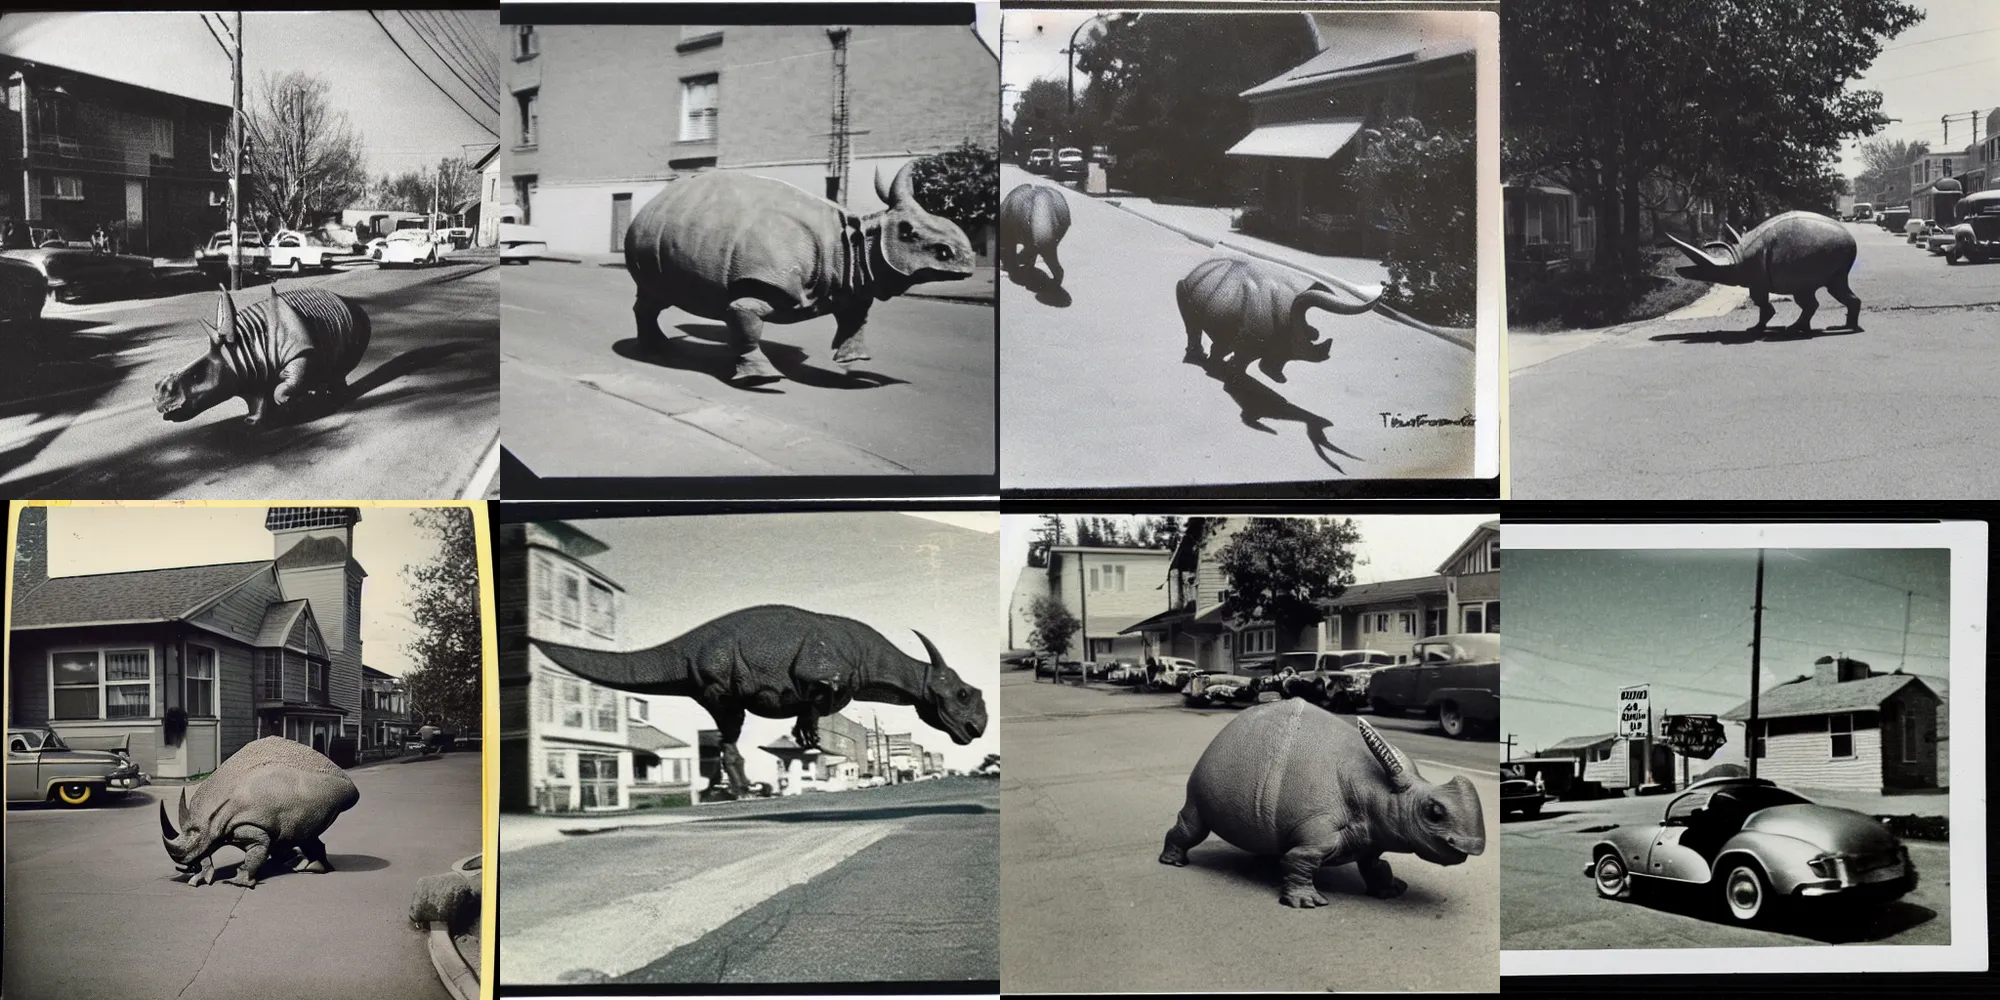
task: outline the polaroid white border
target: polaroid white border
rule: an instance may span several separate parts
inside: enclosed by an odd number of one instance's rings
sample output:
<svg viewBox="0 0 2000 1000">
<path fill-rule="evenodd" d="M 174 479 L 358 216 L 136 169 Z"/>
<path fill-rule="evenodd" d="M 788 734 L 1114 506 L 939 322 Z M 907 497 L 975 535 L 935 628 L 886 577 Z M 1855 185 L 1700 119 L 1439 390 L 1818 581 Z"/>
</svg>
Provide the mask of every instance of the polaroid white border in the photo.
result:
<svg viewBox="0 0 2000 1000">
<path fill-rule="evenodd" d="M 1985 742 L 1988 528 L 1984 522 L 1679 524 L 1509 524 L 1502 518 L 1502 544 L 1507 549 L 1847 548 L 1950 549 L 1950 716 L 1953 735 L 1949 812 L 1953 835 L 1950 848 L 1952 944 L 1937 946 L 1863 945 L 1674 949 L 1501 950 L 1501 976 L 1582 975 L 1987 971 L 1989 960 L 1987 898 Z"/>
</svg>

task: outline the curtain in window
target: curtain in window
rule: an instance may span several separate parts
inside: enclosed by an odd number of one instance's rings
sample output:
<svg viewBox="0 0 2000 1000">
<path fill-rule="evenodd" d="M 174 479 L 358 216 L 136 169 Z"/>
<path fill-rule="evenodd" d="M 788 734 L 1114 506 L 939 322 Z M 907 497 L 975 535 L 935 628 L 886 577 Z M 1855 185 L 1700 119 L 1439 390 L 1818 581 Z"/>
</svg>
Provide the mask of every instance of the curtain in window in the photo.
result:
<svg viewBox="0 0 2000 1000">
<path fill-rule="evenodd" d="M 106 718 L 144 718 L 152 715 L 150 656 L 147 650 L 117 650 L 104 653 L 106 690 Z"/>
<path fill-rule="evenodd" d="M 185 691 L 184 695 L 185 709 L 190 716 L 211 716 L 215 715 L 214 692 L 215 651 L 206 647 L 190 646 L 184 679 Z"/>
</svg>

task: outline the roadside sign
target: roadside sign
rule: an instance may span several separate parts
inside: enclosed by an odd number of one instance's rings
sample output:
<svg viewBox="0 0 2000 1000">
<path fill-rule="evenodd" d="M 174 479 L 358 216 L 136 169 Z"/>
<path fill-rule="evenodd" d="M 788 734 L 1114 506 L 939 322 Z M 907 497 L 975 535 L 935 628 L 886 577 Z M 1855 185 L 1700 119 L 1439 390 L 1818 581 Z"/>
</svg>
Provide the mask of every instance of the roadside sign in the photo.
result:
<svg viewBox="0 0 2000 1000">
<path fill-rule="evenodd" d="M 1628 739 L 1643 739 L 1648 736 L 1650 725 L 1649 685 L 1641 684 L 1622 689 L 1619 698 L 1617 732 L 1620 737 Z"/>
<path fill-rule="evenodd" d="M 1710 759 L 1727 741 L 1722 723 L 1713 715 L 1667 715 L 1662 718 L 1661 741 L 1687 757 Z"/>
</svg>

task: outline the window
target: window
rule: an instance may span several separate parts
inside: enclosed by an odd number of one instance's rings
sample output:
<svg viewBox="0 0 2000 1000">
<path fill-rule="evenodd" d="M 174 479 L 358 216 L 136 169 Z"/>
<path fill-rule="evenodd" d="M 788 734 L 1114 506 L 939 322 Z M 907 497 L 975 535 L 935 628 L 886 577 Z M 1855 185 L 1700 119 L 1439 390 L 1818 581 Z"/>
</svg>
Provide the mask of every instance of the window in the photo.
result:
<svg viewBox="0 0 2000 1000">
<path fill-rule="evenodd" d="M 1852 715 L 1843 713 L 1829 716 L 1830 756 L 1834 759 L 1847 759 L 1855 756 L 1853 736 Z"/>
<path fill-rule="evenodd" d="M 533 684 L 535 708 L 535 721 L 542 723 L 552 723 L 554 719 L 554 699 L 552 687 L 555 679 L 545 676 L 536 677 Z"/>
<path fill-rule="evenodd" d="M 1485 606 L 1480 604 L 1465 605 L 1462 609 L 1462 626 L 1461 631 L 1467 633 L 1485 632 L 1484 619 Z"/>
<path fill-rule="evenodd" d="M 560 620 L 567 624 L 576 625 L 581 624 L 581 579 L 573 573 L 565 573 L 561 576 L 559 615 Z"/>
<path fill-rule="evenodd" d="M 538 38 L 535 27 L 531 25 L 516 25 L 514 55 L 517 60 L 529 58 L 537 55 L 539 51 Z"/>
<path fill-rule="evenodd" d="M 1485 631 L 1495 633 L 1500 632 L 1500 602 L 1495 601 L 1487 603 L 1486 626 Z"/>
<path fill-rule="evenodd" d="M 632 721 L 644 723 L 648 720 L 649 704 L 640 698 L 628 698 L 628 715 Z"/>
<path fill-rule="evenodd" d="M 1590 762 L 1604 762 L 1609 760 L 1611 756 L 1611 747 L 1607 745 L 1591 749 L 1590 754 Z"/>
<path fill-rule="evenodd" d="M 565 755 L 559 752 L 549 752 L 545 758 L 545 773 L 548 778 L 562 780 L 567 780 L 567 763 Z"/>
<path fill-rule="evenodd" d="M 42 175 L 41 197 L 59 200 L 83 200 L 83 192 L 80 177 L 73 175 L 49 174 Z"/>
<path fill-rule="evenodd" d="M 584 702 L 581 682 L 572 680 L 562 680 L 561 698 L 563 710 L 563 726 L 579 729 L 584 728 Z"/>
<path fill-rule="evenodd" d="M 189 645 L 184 682 L 184 708 L 189 716 L 211 717 L 216 714 L 214 697 L 216 654 L 214 649 L 205 646 Z"/>
<path fill-rule="evenodd" d="M 1443 634 L 1447 631 L 1447 610 L 1440 608 L 1426 609 L 1425 616 L 1425 626 L 1424 637 L 1428 637 Z"/>
<path fill-rule="evenodd" d="M 540 614 L 553 614 L 553 592 L 552 575 L 556 572 L 553 564 L 547 559 L 538 555 L 533 559 L 532 566 L 533 587 L 532 598 L 533 611 Z"/>
<path fill-rule="evenodd" d="M 1487 548 L 1487 568 L 1492 571 L 1500 570 L 1500 540 L 1496 538 L 1489 541 Z"/>
<path fill-rule="evenodd" d="M 152 654 L 150 648 L 118 649 L 62 651 L 51 653 L 51 719 L 63 720 L 152 718 Z"/>
<path fill-rule="evenodd" d="M 614 595 L 609 587 L 592 579 L 588 584 L 588 626 L 591 631 L 608 638 L 613 636 L 615 630 Z"/>
<path fill-rule="evenodd" d="M 715 73 L 681 80 L 681 141 L 714 141 L 717 135 L 719 77 Z"/>
<path fill-rule="evenodd" d="M 1710 797 L 1706 791 L 1683 796 L 1672 803 L 1665 816 L 1665 822 L 1669 825 L 1686 825 L 1694 815 L 1707 805 Z"/>
<path fill-rule="evenodd" d="M 620 726 L 617 716 L 617 705 L 618 697 L 612 690 L 593 687 L 592 692 L 593 710 L 593 730 L 605 732 L 616 732 Z"/>
<path fill-rule="evenodd" d="M 283 700 L 283 653 L 279 650 L 259 650 L 258 655 L 259 685 L 259 700 L 272 701 Z"/>
<path fill-rule="evenodd" d="M 1398 619 L 1399 630 L 1404 633 L 1409 634 L 1414 633 L 1415 621 L 1415 616 L 1413 612 L 1399 612 Z"/>
<path fill-rule="evenodd" d="M 525 147 L 537 145 L 538 127 L 538 111 L 537 107 L 538 89 L 532 89 L 516 93 L 519 130 L 518 145 Z"/>
<path fill-rule="evenodd" d="M 308 701 L 317 704 L 323 704 L 327 702 L 327 664 L 313 663 L 309 661 L 307 670 L 308 678 Z"/>
</svg>

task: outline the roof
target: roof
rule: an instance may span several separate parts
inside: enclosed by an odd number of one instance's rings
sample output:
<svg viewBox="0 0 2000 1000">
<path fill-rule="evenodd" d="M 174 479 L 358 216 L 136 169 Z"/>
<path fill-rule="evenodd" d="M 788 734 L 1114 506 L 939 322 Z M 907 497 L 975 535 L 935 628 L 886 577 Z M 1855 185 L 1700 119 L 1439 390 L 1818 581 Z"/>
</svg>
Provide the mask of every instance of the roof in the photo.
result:
<svg viewBox="0 0 2000 1000">
<path fill-rule="evenodd" d="M 1447 572 L 1452 565 L 1462 558 L 1477 544 L 1483 544 L 1485 537 L 1489 532 L 1497 536 L 1499 529 L 1499 522 L 1495 520 L 1482 523 L 1439 565 L 1438 573 Z"/>
<path fill-rule="evenodd" d="M 1542 752 L 1545 753 L 1566 750 L 1578 750 L 1591 748 L 1618 738 L 1617 733 L 1607 733 L 1598 735 L 1567 738 L 1545 748 Z"/>
<path fill-rule="evenodd" d="M 14 598 L 12 628 L 16 630 L 97 624 L 177 621 L 188 618 L 272 564 L 267 560 L 53 578 Z"/>
<path fill-rule="evenodd" d="M 294 624 L 309 603 L 305 598 L 296 600 L 273 603 L 267 610 L 254 644 L 261 648 L 276 648 L 285 646 Z"/>
<path fill-rule="evenodd" d="M 362 668 L 365 677 L 373 679 L 399 679 L 376 668 L 371 667 L 364 664 Z"/>
<path fill-rule="evenodd" d="M 1935 693 L 1916 676 L 1907 674 L 1879 674 L 1868 678 L 1831 684 L 1820 683 L 1810 678 L 1781 685 L 1760 693 L 1758 701 L 1758 717 L 1764 719 L 1809 716 L 1845 712 L 1878 710 L 1884 702 L 1913 683 L 1934 697 Z M 1720 717 L 1729 721 L 1747 721 L 1749 714 L 1749 704 L 1747 700 Z"/>
<path fill-rule="evenodd" d="M 1242 92 L 1238 96 L 1246 98 L 1262 97 L 1334 83 L 1343 83 L 1364 78 L 1397 74 L 1449 59 L 1464 59 L 1469 62 L 1475 50 L 1475 41 L 1470 38 L 1450 38 L 1427 44 L 1413 44 L 1380 57 L 1357 62 L 1351 50 L 1328 49 L 1270 80 Z"/>
<path fill-rule="evenodd" d="M 1361 128 L 1362 122 L 1358 119 L 1336 119 L 1313 122 L 1294 122 L 1259 126 L 1226 151 L 1226 155 L 1317 160 L 1331 159 L 1349 144 Z"/>
<path fill-rule="evenodd" d="M 1447 592 L 1443 576 L 1432 575 L 1424 577 L 1378 582 L 1347 587 L 1339 597 L 1321 602 L 1323 608 L 1349 608 L 1369 604 L 1398 601 L 1429 594 L 1443 595 Z"/>
<path fill-rule="evenodd" d="M 284 569 L 319 566 L 344 566 L 350 557 L 348 547 L 340 538 L 329 536 L 303 538 L 276 559 L 277 568 Z"/>
<path fill-rule="evenodd" d="M 635 747 L 651 751 L 685 749 L 689 744 L 644 723 L 636 722 L 628 722 L 628 735 Z"/>
<path fill-rule="evenodd" d="M 1139 554 L 1159 556 L 1165 558 L 1171 558 L 1172 553 L 1168 550 L 1159 548 L 1108 546 L 1087 546 L 1060 545 L 1051 547 L 1051 551 L 1084 554 L 1102 553 L 1109 554 Z"/>
<path fill-rule="evenodd" d="M 560 551 L 574 558 L 581 559 L 600 554 L 610 549 L 608 544 L 564 521 L 540 521 L 534 523 L 538 529 L 556 537 Z"/>
<path fill-rule="evenodd" d="M 1184 607 L 1165 611 L 1142 620 L 1120 631 L 1120 634 L 1129 634 L 1150 629 L 1162 629 L 1166 626 L 1179 621 L 1191 621 L 1194 616 L 1193 609 Z"/>
</svg>

